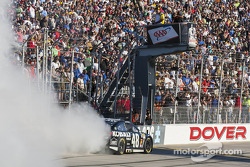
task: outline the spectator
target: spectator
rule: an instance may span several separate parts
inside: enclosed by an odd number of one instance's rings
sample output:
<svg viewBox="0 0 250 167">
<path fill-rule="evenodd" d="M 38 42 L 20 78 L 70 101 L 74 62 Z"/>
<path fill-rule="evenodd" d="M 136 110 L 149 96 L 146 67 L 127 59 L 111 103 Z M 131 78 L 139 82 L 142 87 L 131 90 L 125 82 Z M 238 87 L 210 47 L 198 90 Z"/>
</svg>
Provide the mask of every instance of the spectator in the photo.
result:
<svg viewBox="0 0 250 167">
<path fill-rule="evenodd" d="M 125 98 L 123 104 L 124 112 L 125 114 L 129 114 L 130 112 L 130 100 L 128 95 L 125 95 Z"/>
<path fill-rule="evenodd" d="M 197 86 L 201 86 L 201 100 L 205 107 L 204 111 L 210 110 L 209 101 L 209 93 L 212 97 L 220 94 L 221 100 L 231 95 L 234 96 L 249 89 L 250 66 L 249 51 L 249 11 L 250 5 L 248 1 L 238 0 L 236 3 L 232 1 L 212 1 L 208 0 L 200 1 L 142 1 L 138 2 L 121 0 L 119 3 L 111 1 L 86 1 L 76 0 L 72 3 L 67 0 L 61 2 L 40 0 L 36 1 L 31 0 L 21 1 L 14 0 L 15 8 L 15 12 L 10 12 L 11 18 L 13 18 L 13 29 L 17 34 L 17 39 L 19 44 L 24 46 L 24 50 L 25 60 L 38 58 L 37 70 L 41 76 L 43 68 L 43 55 L 54 56 L 52 64 L 51 74 L 54 81 L 59 80 L 58 71 L 59 67 L 65 68 L 70 67 L 70 63 L 74 64 L 74 84 L 79 76 L 85 69 L 88 76 L 84 84 L 93 83 L 92 89 L 100 92 L 98 88 L 98 79 L 92 75 L 95 71 L 98 75 L 100 71 L 104 71 L 108 81 L 112 80 L 119 69 L 119 65 L 126 59 L 130 49 L 137 45 L 142 45 L 141 40 L 132 45 L 130 42 L 134 42 L 136 34 L 135 29 L 137 25 L 174 23 L 179 22 L 188 21 L 196 23 L 196 27 L 198 43 L 194 51 L 190 52 L 181 53 L 180 60 L 180 66 L 174 70 L 167 65 L 172 64 L 178 64 L 177 61 L 169 63 L 165 56 L 161 56 L 156 59 L 157 65 L 157 70 L 160 74 L 157 80 L 157 87 L 160 91 L 165 90 L 164 94 L 170 89 L 177 94 L 178 104 L 177 110 L 181 116 L 182 109 L 186 104 L 185 93 L 188 91 L 197 91 Z M 86 55 L 86 59 L 82 60 L 83 56 L 78 56 L 78 58 L 71 62 L 72 50 L 78 51 L 80 55 Z M 45 28 L 48 28 L 48 48 L 44 48 Z M 246 67 L 243 85 L 248 85 L 241 88 L 241 76 L 243 76 L 243 61 Z M 165 74 L 171 80 L 164 83 Z M 229 114 L 234 108 L 235 112 L 237 109 L 229 105 Z M 222 76 L 221 91 L 219 93 L 220 77 Z M 101 61 L 97 60 L 97 55 L 101 55 Z M 53 84 L 57 90 L 59 85 Z M 38 53 L 36 53 L 36 47 L 38 47 Z M 200 84 L 200 79 L 195 78 L 203 78 Z M 168 86 L 166 90 L 163 86 Z M 233 101 L 230 96 L 229 101 Z M 204 69 L 201 69 L 203 63 Z M 95 68 L 91 68 L 95 64 Z M 101 70 L 98 71 L 99 66 Z"/>
<path fill-rule="evenodd" d="M 152 124 L 152 120 L 150 112 L 149 111 L 146 113 L 145 124 L 147 125 L 151 125 Z"/>
<path fill-rule="evenodd" d="M 83 78 L 83 74 L 80 74 L 78 78 L 77 79 L 77 85 L 79 89 L 83 91 L 85 88 L 85 86 Z"/>
</svg>

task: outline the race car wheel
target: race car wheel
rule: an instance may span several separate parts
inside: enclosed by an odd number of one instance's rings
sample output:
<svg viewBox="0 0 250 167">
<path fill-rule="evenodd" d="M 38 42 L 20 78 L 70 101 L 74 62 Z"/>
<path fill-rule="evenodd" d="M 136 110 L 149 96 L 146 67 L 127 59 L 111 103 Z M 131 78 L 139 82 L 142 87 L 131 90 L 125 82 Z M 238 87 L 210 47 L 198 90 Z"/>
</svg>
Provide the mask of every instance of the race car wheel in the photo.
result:
<svg viewBox="0 0 250 167">
<path fill-rule="evenodd" d="M 124 138 L 120 138 L 118 142 L 118 146 L 117 144 L 118 148 L 117 154 L 120 155 L 124 154 L 126 147 L 126 143 Z"/>
<path fill-rule="evenodd" d="M 148 154 L 152 151 L 153 147 L 153 143 L 151 138 L 149 137 L 147 138 L 146 138 L 144 146 L 144 153 Z"/>
</svg>

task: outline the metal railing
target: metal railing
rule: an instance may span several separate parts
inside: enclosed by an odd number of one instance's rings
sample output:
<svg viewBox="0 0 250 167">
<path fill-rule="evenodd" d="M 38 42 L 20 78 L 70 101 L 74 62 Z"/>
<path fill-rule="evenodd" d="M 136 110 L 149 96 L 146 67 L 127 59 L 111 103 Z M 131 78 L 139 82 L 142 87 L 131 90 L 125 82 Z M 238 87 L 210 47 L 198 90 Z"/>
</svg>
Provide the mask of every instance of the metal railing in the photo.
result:
<svg viewBox="0 0 250 167">
<path fill-rule="evenodd" d="M 178 106 L 176 112 L 175 111 L 175 107 L 173 106 L 171 107 L 157 107 L 155 108 L 155 112 L 152 119 L 153 124 L 197 124 L 195 123 L 204 124 L 225 123 L 250 123 L 250 106 L 243 106 L 242 111 L 242 113 L 240 119 L 238 119 L 239 117 L 240 112 L 240 108 L 234 107 L 220 107 L 219 112 L 217 107 L 205 107 L 201 106 L 200 108 L 200 112 L 198 112 L 198 107 L 194 107 Z"/>
</svg>

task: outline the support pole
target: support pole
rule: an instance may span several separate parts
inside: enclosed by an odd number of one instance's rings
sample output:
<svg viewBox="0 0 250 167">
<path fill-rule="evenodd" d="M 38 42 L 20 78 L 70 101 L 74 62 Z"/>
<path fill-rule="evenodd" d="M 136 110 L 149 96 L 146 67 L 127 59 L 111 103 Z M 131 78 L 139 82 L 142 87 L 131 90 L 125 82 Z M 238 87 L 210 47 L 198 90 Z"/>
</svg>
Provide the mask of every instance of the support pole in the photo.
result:
<svg viewBox="0 0 250 167">
<path fill-rule="evenodd" d="M 219 112 L 220 114 L 219 110 L 220 112 L 220 107 L 221 95 L 222 81 L 223 71 L 224 61 L 222 57 L 221 64 L 221 68 L 220 79 L 219 90 L 219 94 L 218 92 L 219 96 L 218 99 L 217 114 L 217 123 L 219 123 Z"/>
<path fill-rule="evenodd" d="M 23 44 L 22 51 L 22 70 L 24 70 L 24 66 L 25 54 L 24 46 Z"/>
<path fill-rule="evenodd" d="M 202 86 L 201 88 L 202 82 L 203 68 L 204 58 L 202 54 L 201 66 L 200 77 L 199 83 L 200 81 L 199 86 L 198 100 L 198 104 L 197 119 L 197 125 L 199 122 L 200 109 L 201 103 L 201 93 L 202 89 L 201 91 Z M 204 118 L 204 114 L 205 114 L 207 113 L 203 113 L 203 118 Z M 204 121 L 204 119 L 202 120 Z"/>
<path fill-rule="evenodd" d="M 119 72 L 120 74 L 120 68 L 121 66 L 120 61 L 121 55 L 123 51 L 123 48 L 122 50 L 119 54 L 117 60 L 118 65 L 117 63 L 118 68 L 117 66 L 116 78 L 117 78 L 116 82 L 115 97 L 113 110 L 114 114 L 113 112 L 114 116 L 114 118 L 116 118 L 117 108 L 117 104 L 116 106 L 117 102 L 117 97 L 119 92 L 118 91 L 119 81 L 120 83 L 119 79 L 120 77 Z"/>
<path fill-rule="evenodd" d="M 52 64 L 53 60 L 52 51 L 52 46 L 50 49 L 51 56 L 50 59 L 50 70 L 49 83 L 49 90 L 51 93 L 52 89 Z"/>
<path fill-rule="evenodd" d="M 69 108 L 68 106 L 70 112 L 71 106 L 71 104 L 73 100 L 72 99 L 72 93 L 73 79 L 73 72 L 74 58 L 74 49 L 72 52 L 71 63 L 70 78 L 70 84 L 69 99 Z"/>
<path fill-rule="evenodd" d="M 178 63 L 177 68 L 178 68 L 176 72 L 176 80 L 175 95 L 175 101 L 174 116 L 174 120 L 173 124 L 177 123 L 176 122 L 176 118 L 177 108 L 177 101 L 176 101 L 178 93 L 178 77 L 179 73 L 180 59 L 180 55 L 178 55 Z"/>
<path fill-rule="evenodd" d="M 91 104 L 92 96 L 91 92 L 92 90 L 92 85 L 93 75 L 92 77 L 93 69 L 93 65 L 95 54 L 94 52 L 94 54 L 90 54 L 92 55 L 91 60 L 90 77 L 89 75 L 90 79 L 90 83 L 88 89 L 87 87 L 88 91 L 88 103 Z M 94 51 L 96 52 L 96 50 Z"/>
<path fill-rule="evenodd" d="M 45 54 L 45 72 L 44 70 L 45 78 L 45 91 L 47 95 L 48 91 L 48 30 L 46 27 L 45 31 L 46 29 L 45 34 L 45 52 L 44 50 Z"/>
<path fill-rule="evenodd" d="M 238 122 L 239 124 L 241 120 L 242 110 L 242 102 L 243 102 L 242 98 L 244 89 L 243 90 L 244 86 L 244 75 L 245 63 L 244 59 L 242 59 L 243 63 L 242 61 L 242 71 L 241 82 L 241 86 L 240 99 L 241 103 L 240 101 L 240 108 Z"/>
<path fill-rule="evenodd" d="M 39 49 L 37 45 L 36 48 L 36 76 L 38 89 L 40 85 L 39 81 L 40 83 L 40 76 L 39 69 L 40 71 L 39 67 L 40 67 L 38 55 Z"/>
<path fill-rule="evenodd" d="M 43 48 L 43 54 L 42 69 L 42 91 L 44 94 L 45 88 L 45 69 L 46 57 L 45 59 L 46 55 L 45 51 L 46 49 L 46 43 L 45 45 L 46 41 L 46 35 L 45 35 L 47 30 L 45 29 L 44 28 L 44 33 Z"/>
</svg>

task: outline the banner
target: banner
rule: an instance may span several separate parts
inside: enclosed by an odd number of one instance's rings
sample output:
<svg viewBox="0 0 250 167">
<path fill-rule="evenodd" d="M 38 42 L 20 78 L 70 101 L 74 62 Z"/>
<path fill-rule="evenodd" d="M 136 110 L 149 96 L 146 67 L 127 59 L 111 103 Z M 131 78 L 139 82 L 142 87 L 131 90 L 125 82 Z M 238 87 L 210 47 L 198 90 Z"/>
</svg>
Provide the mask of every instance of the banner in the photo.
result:
<svg viewBox="0 0 250 167">
<path fill-rule="evenodd" d="M 160 44 L 167 45 L 171 46 L 186 45 L 191 48 L 193 48 L 197 46 L 197 39 L 196 24 L 191 23 L 187 22 L 177 23 L 163 25 L 159 24 L 160 25 L 150 25 L 146 27 L 147 29 L 147 39 L 148 45 L 156 45 Z"/>
<path fill-rule="evenodd" d="M 170 125 L 166 125 L 165 138 L 164 144 L 194 144 L 203 143 L 224 142 L 234 142 L 238 141 L 240 142 L 245 141 L 249 141 L 250 137 L 249 128 L 250 128 L 249 124 L 185 124 L 181 125 L 181 124 L 177 125 L 172 124 Z"/>
<path fill-rule="evenodd" d="M 145 133 L 150 134 L 153 139 L 153 141 L 154 145 L 161 144 L 165 143 L 164 142 L 165 130 L 165 126 L 163 125 L 148 125 L 140 126 L 141 125 L 137 126 L 139 130 Z"/>
<path fill-rule="evenodd" d="M 150 37 L 153 44 L 156 44 L 168 41 L 171 39 L 176 38 L 179 36 L 173 27 L 174 26 L 162 26 L 160 27 L 148 30 L 148 33 Z"/>
</svg>

